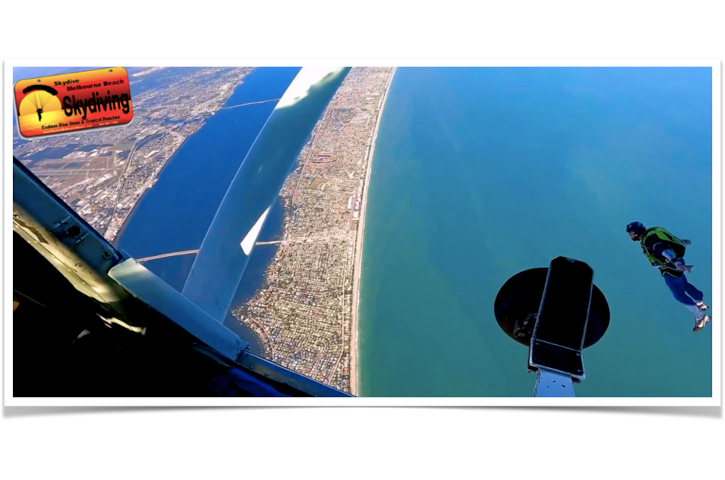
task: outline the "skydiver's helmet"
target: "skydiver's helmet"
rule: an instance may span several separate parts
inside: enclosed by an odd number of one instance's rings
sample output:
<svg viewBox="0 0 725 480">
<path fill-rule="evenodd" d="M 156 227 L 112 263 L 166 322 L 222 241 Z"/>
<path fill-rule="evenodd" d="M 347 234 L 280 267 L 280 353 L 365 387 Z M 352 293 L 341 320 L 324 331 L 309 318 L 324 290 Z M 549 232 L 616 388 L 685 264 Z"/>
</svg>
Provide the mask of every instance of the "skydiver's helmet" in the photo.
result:
<svg viewBox="0 0 725 480">
<path fill-rule="evenodd" d="M 633 241 L 637 241 L 641 240 L 642 236 L 646 230 L 645 226 L 640 222 L 633 222 L 628 224 L 626 230 L 630 237 Z"/>
</svg>

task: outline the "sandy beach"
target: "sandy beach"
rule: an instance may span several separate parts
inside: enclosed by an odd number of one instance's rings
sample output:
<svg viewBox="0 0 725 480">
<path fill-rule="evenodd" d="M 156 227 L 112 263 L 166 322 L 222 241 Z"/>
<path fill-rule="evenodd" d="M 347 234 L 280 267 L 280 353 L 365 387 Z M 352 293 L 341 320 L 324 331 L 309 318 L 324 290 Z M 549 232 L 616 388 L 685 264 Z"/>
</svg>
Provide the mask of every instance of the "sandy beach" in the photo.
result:
<svg viewBox="0 0 725 480">
<path fill-rule="evenodd" d="M 376 123 L 369 153 L 365 178 L 360 216 L 360 225 L 358 226 L 355 245 L 353 287 L 353 300 L 351 334 L 350 339 L 351 343 L 350 348 L 350 387 L 352 395 L 358 395 L 359 383 L 359 349 L 358 330 L 360 287 L 361 270 L 364 242 L 364 233 L 366 213 L 367 198 L 374 154 L 375 146 L 381 118 L 383 113 L 392 81 L 396 71 L 395 67 L 389 78 L 380 110 L 376 119 Z"/>
</svg>

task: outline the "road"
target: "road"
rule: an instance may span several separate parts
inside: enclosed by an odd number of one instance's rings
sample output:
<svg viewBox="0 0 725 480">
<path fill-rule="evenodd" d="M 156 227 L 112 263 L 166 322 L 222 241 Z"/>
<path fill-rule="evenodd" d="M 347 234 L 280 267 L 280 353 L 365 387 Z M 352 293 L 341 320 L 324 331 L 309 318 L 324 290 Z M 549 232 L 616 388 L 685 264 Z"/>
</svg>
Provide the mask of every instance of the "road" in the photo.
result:
<svg viewBox="0 0 725 480">
<path fill-rule="evenodd" d="M 291 239 L 268 241 L 255 243 L 255 246 L 259 246 L 295 242 L 306 242 L 304 241 L 312 242 L 330 240 L 334 239 L 341 240 L 349 239 L 349 235 L 329 235 L 331 236 L 317 237 L 302 237 Z M 138 263 L 143 263 L 154 260 L 178 256 L 197 254 L 199 249 L 194 249 L 192 250 L 188 250 L 172 252 L 151 256 L 139 258 L 135 259 Z"/>
</svg>

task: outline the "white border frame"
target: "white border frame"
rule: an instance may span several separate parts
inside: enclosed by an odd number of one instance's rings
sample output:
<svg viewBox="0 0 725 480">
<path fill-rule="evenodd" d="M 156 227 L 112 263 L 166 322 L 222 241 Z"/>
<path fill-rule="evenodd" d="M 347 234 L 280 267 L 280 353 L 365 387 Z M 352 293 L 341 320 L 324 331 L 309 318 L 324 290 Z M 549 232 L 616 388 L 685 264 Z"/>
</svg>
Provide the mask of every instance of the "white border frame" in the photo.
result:
<svg viewBox="0 0 725 480">
<path fill-rule="evenodd" d="M 5 115 L 15 116 L 12 73 L 14 67 L 68 67 L 83 65 L 92 68 L 103 68 L 113 65 L 141 67 L 164 66 L 194 67 L 203 66 L 328 66 L 332 64 L 412 67 L 417 66 L 522 67 L 712 67 L 712 133 L 713 248 L 712 311 L 717 314 L 721 311 L 722 246 L 721 229 L 722 180 L 721 161 L 721 62 L 717 60 L 557 60 L 528 59 L 510 60 L 452 59 L 431 59 L 421 60 L 389 59 L 382 61 L 370 59 L 358 59 L 354 61 L 343 59 L 308 60 L 283 58 L 272 60 L 248 59 L 178 59 L 174 60 L 154 59 L 136 60 L 118 59 L 65 59 L 5 60 L 4 107 Z M 641 397 L 598 398 L 592 397 L 558 398 L 459 397 L 349 398 L 180 398 L 176 397 L 144 398 L 14 398 L 12 387 L 13 330 L 11 321 L 4 322 L 4 406 L 528 406 L 565 406 L 569 407 L 620 406 L 648 407 L 655 406 L 721 406 L 721 364 L 722 328 L 718 315 L 713 315 L 715 320 L 711 322 L 713 342 L 712 373 L 712 397 L 699 398 Z M 4 262 L 3 318 L 12 320 L 12 226 L 10 222 L 12 215 L 12 118 L 8 121 L 3 132 L 5 145 L 3 214 Z"/>
</svg>

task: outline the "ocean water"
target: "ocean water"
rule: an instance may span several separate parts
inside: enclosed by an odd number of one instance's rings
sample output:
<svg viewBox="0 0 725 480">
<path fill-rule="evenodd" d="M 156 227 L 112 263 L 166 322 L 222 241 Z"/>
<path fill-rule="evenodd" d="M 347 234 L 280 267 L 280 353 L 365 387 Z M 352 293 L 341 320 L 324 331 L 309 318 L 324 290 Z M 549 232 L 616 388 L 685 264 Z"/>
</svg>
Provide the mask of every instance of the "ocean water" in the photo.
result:
<svg viewBox="0 0 725 480">
<path fill-rule="evenodd" d="M 612 314 L 609 330 L 600 342 L 583 352 L 587 379 L 575 388 L 577 396 L 612 397 L 692 397 L 712 395 L 712 327 L 694 335 L 692 314 L 674 300 L 658 272 L 649 265 L 639 247 L 625 233 L 625 225 L 637 219 L 649 226 L 660 225 L 691 242 L 686 259 L 697 268 L 687 277 L 712 301 L 712 128 L 711 69 L 702 68 L 399 68 L 393 81 L 378 134 L 367 206 L 360 310 L 361 396 L 532 396 L 535 376 L 526 371 L 527 349 L 505 336 L 494 319 L 493 302 L 500 288 L 511 276 L 525 269 L 548 266 L 551 259 L 561 255 L 585 261 L 594 269 L 594 282 L 606 296 Z"/>
</svg>

